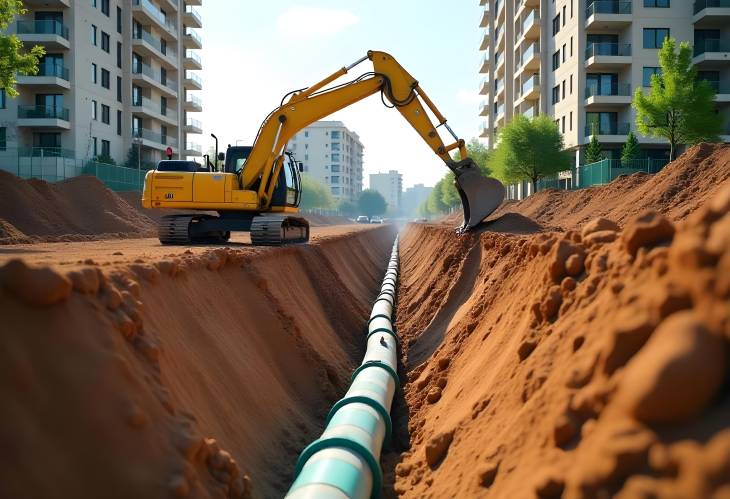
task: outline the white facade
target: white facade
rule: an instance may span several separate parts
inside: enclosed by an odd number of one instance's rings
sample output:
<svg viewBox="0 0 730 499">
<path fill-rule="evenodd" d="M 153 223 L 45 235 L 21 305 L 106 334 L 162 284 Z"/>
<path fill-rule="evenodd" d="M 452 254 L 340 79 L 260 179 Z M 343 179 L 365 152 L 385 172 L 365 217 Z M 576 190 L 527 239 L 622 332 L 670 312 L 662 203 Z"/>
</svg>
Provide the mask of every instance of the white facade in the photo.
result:
<svg viewBox="0 0 730 499">
<path fill-rule="evenodd" d="M 363 154 L 364 148 L 357 133 L 350 131 L 341 121 L 318 121 L 297 133 L 289 143 L 288 148 L 294 155 L 297 160 L 303 162 L 305 172 L 329 188 L 331 193 L 336 200 L 343 201 L 356 202 L 362 191 L 363 169 Z"/>
<path fill-rule="evenodd" d="M 388 205 L 388 213 L 397 213 L 401 208 L 402 184 L 402 174 L 395 170 L 391 170 L 386 173 L 369 174 L 369 188 L 378 191 L 385 199 Z"/>
<path fill-rule="evenodd" d="M 195 93 L 202 89 L 202 82 L 195 70 L 203 69 L 197 52 L 202 42 L 195 28 L 203 28 L 200 14 L 193 6 L 201 4 L 201 0 L 29 0 L 25 2 L 28 12 L 12 23 L 7 32 L 17 34 L 27 48 L 39 44 L 47 50 L 38 75 L 18 77 L 19 98 L 5 98 L 0 105 L 0 142 L 5 142 L 0 154 L 6 153 L 5 165 L 25 156 L 62 156 L 79 160 L 90 160 L 100 156 L 109 156 L 119 164 L 123 164 L 131 147 L 141 147 L 142 162 L 149 164 L 163 158 L 166 148 L 172 148 L 174 157 L 201 155 L 200 148 L 187 141 L 187 134 L 202 134 L 202 125 L 189 114 L 202 111 L 202 103 Z"/>
<path fill-rule="evenodd" d="M 413 186 L 405 189 L 401 198 L 401 213 L 408 216 L 414 216 L 418 214 L 418 211 L 422 204 L 425 203 L 434 187 L 428 187 L 423 184 L 416 184 Z"/>
</svg>

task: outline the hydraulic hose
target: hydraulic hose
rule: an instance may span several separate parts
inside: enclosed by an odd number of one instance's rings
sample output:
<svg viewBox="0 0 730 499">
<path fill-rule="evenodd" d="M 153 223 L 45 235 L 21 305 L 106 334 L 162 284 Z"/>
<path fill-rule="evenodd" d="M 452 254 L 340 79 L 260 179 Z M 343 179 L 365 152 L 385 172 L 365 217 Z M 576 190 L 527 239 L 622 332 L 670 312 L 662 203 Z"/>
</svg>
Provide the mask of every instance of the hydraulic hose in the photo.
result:
<svg viewBox="0 0 730 499">
<path fill-rule="evenodd" d="M 300 455 L 296 464 L 295 479 L 286 497 L 290 499 L 366 499 L 379 497 L 382 486 L 382 472 L 379 462 L 383 442 L 390 439 L 392 430 L 390 411 L 394 395 L 399 383 L 397 371 L 397 351 L 398 341 L 393 325 L 393 312 L 395 307 L 398 272 L 398 238 L 396 237 L 387 269 L 379 293 L 374 302 L 368 323 L 367 348 L 362 364 L 353 372 L 351 385 L 344 397 L 333 406 L 328 415 L 325 429 L 320 438 L 308 445 Z"/>
</svg>

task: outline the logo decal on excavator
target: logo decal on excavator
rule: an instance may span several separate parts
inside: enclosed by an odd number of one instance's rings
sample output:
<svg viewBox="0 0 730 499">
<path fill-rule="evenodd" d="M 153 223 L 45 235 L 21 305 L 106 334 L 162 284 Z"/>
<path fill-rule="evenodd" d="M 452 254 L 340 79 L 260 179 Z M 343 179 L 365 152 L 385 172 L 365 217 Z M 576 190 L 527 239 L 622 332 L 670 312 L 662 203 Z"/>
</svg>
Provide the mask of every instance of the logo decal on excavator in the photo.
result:
<svg viewBox="0 0 730 499">
<path fill-rule="evenodd" d="M 165 199 L 172 199 L 174 198 L 174 194 L 170 192 L 169 192 L 165 194 Z"/>
</svg>

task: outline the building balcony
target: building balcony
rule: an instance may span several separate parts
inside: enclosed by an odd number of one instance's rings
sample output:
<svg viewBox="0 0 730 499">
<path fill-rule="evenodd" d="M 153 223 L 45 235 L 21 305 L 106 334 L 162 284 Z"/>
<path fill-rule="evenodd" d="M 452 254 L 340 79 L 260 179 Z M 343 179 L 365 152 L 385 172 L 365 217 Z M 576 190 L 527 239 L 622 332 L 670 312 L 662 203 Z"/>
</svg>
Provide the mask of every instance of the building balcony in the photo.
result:
<svg viewBox="0 0 730 499">
<path fill-rule="evenodd" d="M 728 16 L 730 16 L 730 0 L 698 0 L 694 2 L 693 9 L 693 23 L 698 26 L 711 25 L 715 25 L 727 20 Z"/>
<path fill-rule="evenodd" d="M 145 30 L 140 33 L 134 33 L 132 40 L 133 47 L 138 54 L 146 56 L 155 57 L 165 66 L 170 69 L 176 69 L 178 64 L 177 59 L 177 53 L 174 48 L 166 44 L 163 44 L 161 39 L 156 38 L 150 33 Z"/>
<path fill-rule="evenodd" d="M 521 14 L 523 9 L 528 8 L 535 8 L 533 9 L 539 8 L 540 0 L 517 0 L 515 3 L 515 17 L 519 17 Z"/>
<path fill-rule="evenodd" d="M 185 30 L 183 42 L 185 49 L 202 49 L 202 39 L 200 35 L 194 30 L 190 28 L 186 28 Z"/>
<path fill-rule="evenodd" d="M 631 49 L 631 45 L 616 43 L 606 42 L 604 43 L 589 43 L 585 52 L 585 65 L 586 69 L 592 70 L 617 68 L 632 64 Z"/>
<path fill-rule="evenodd" d="M 489 128 L 488 121 L 485 120 L 485 121 L 480 124 L 479 131 L 479 137 L 485 138 L 489 136 Z"/>
<path fill-rule="evenodd" d="M 187 142 L 184 149 L 183 154 L 185 156 L 202 156 L 202 146 L 199 144 Z"/>
<path fill-rule="evenodd" d="M 519 74 L 525 71 L 535 71 L 540 69 L 540 50 L 538 42 L 534 42 L 524 50 L 520 58 L 518 67 L 517 68 L 517 73 Z"/>
<path fill-rule="evenodd" d="M 192 95 L 188 94 L 184 103 L 184 110 L 191 112 L 202 112 L 203 107 L 202 106 L 202 101 L 199 97 Z"/>
<path fill-rule="evenodd" d="M 498 75 L 502 76 L 504 74 L 505 64 L 505 58 L 504 53 L 497 53 L 497 54 L 495 58 L 495 71 Z"/>
<path fill-rule="evenodd" d="M 504 80 L 499 80 L 495 89 L 495 97 L 499 99 L 503 99 L 504 98 L 504 94 L 505 88 Z"/>
<path fill-rule="evenodd" d="M 153 87 L 170 96 L 176 98 L 177 96 L 178 86 L 175 80 L 168 76 L 163 81 L 161 73 L 158 73 L 152 69 L 149 65 L 142 63 L 138 63 L 136 64 L 132 64 L 132 81 L 143 87 Z"/>
<path fill-rule="evenodd" d="M 488 49 L 489 48 L 490 36 L 490 32 L 488 28 L 484 30 L 483 35 L 479 49 L 480 51 L 484 51 Z"/>
<path fill-rule="evenodd" d="M 177 38 L 177 28 L 175 23 L 161 12 L 159 8 L 153 4 L 150 0 L 132 0 L 132 10 L 134 18 L 140 20 L 144 24 L 153 24 L 165 33 L 169 34 L 173 38 Z"/>
<path fill-rule="evenodd" d="M 186 5 L 185 10 L 183 16 L 183 21 L 185 25 L 195 28 L 202 28 L 202 18 L 198 10 L 191 6 Z"/>
<path fill-rule="evenodd" d="M 504 48 L 505 36 L 505 30 L 503 26 L 502 28 L 498 28 L 495 34 L 495 50 L 503 50 Z"/>
<path fill-rule="evenodd" d="M 483 74 L 488 73 L 489 69 L 489 58 L 488 53 L 486 53 L 480 58 L 479 73 Z"/>
<path fill-rule="evenodd" d="M 189 70 L 202 70 L 202 61 L 198 53 L 193 50 L 189 49 L 185 51 L 185 56 L 183 62 L 184 69 Z"/>
<path fill-rule="evenodd" d="M 716 102 L 725 103 L 730 102 L 730 86 L 727 82 L 723 82 L 710 80 L 703 80 L 710 84 L 710 86 L 716 91 L 715 100 Z"/>
<path fill-rule="evenodd" d="M 479 0 L 479 6 L 483 6 L 487 5 L 488 1 L 489 0 Z"/>
<path fill-rule="evenodd" d="M 489 106 L 487 101 L 486 100 L 482 100 L 479 104 L 478 111 L 478 115 L 481 116 L 488 116 L 489 114 Z"/>
<path fill-rule="evenodd" d="M 616 143 L 625 142 L 627 136 L 630 130 L 630 123 L 627 122 L 623 123 L 618 123 L 610 126 L 600 125 L 598 123 L 586 125 L 584 129 L 584 137 L 589 138 L 594 134 L 596 135 L 597 139 L 600 143 Z"/>
<path fill-rule="evenodd" d="M 539 40 L 540 34 L 540 18 L 537 10 L 533 10 L 524 20 L 521 25 L 521 35 L 522 39 L 531 40 Z"/>
<path fill-rule="evenodd" d="M 725 62 L 730 61 L 730 41 L 717 39 L 706 39 L 695 44 L 693 51 L 693 63 L 697 65 L 705 63 L 714 64 L 718 62 Z"/>
<path fill-rule="evenodd" d="M 531 119 L 539 115 L 537 108 L 537 105 L 533 105 L 526 109 L 522 114 L 525 118 Z"/>
<path fill-rule="evenodd" d="M 176 110 L 172 109 L 169 107 L 163 109 L 160 102 L 155 103 L 150 99 L 145 96 L 131 102 L 131 110 L 133 114 L 149 118 L 155 119 L 159 121 L 164 122 L 173 126 L 178 126 L 178 116 Z"/>
<path fill-rule="evenodd" d="M 199 6 L 203 5 L 202 4 L 202 0 L 184 0 L 186 5 Z"/>
<path fill-rule="evenodd" d="M 38 68 L 38 73 L 35 75 L 17 75 L 17 83 L 20 85 L 36 85 L 46 87 L 55 87 L 67 90 L 71 88 L 70 79 L 70 74 L 69 69 L 60 64 L 51 65 L 41 63 Z"/>
<path fill-rule="evenodd" d="M 184 127 L 184 132 L 190 134 L 202 134 L 203 130 L 202 123 L 198 120 L 191 118 L 187 118 L 186 123 Z"/>
<path fill-rule="evenodd" d="M 503 124 L 505 119 L 505 108 L 504 104 L 501 104 L 496 107 L 495 112 L 495 123 L 498 125 Z"/>
<path fill-rule="evenodd" d="M 481 79 L 479 86 L 479 94 L 482 95 L 487 95 L 489 91 L 489 82 L 490 80 L 486 77 L 485 77 Z"/>
<path fill-rule="evenodd" d="M 70 8 L 71 4 L 71 0 L 25 0 L 24 3 L 27 7 L 34 8 Z"/>
<path fill-rule="evenodd" d="M 161 3 L 166 3 L 167 5 L 168 6 L 177 11 L 179 9 L 180 1 L 181 0 L 161 0 Z M 186 4 L 190 4 L 190 2 L 185 2 Z"/>
<path fill-rule="evenodd" d="M 158 132 L 143 128 L 132 130 L 132 136 L 135 143 L 138 143 L 144 146 L 159 150 L 164 151 L 169 147 L 173 148 L 173 152 L 177 152 L 177 148 L 178 142 L 176 138 L 166 135 L 162 135 Z"/>
<path fill-rule="evenodd" d="M 202 82 L 202 78 L 198 75 L 192 71 L 186 70 L 183 82 L 184 88 L 188 90 L 202 90 L 203 85 Z"/>
<path fill-rule="evenodd" d="M 487 3 L 484 8 L 483 13 L 478 27 L 485 28 L 489 25 L 489 21 L 490 15 L 489 5 Z"/>
<path fill-rule="evenodd" d="M 632 4 L 631 0 L 595 0 L 590 2 L 586 9 L 586 29 L 596 28 L 601 29 L 618 29 L 628 25 L 632 22 Z"/>
<path fill-rule="evenodd" d="M 35 127 L 53 129 L 69 130 L 70 126 L 69 109 L 61 107 L 37 105 L 18 105 L 18 114 L 17 127 Z"/>
<path fill-rule="evenodd" d="M 66 50 L 70 48 L 69 33 L 68 27 L 59 22 L 50 20 L 46 21 L 34 21 L 17 21 L 16 26 L 16 32 L 18 37 L 21 41 L 30 45 L 41 45 L 48 49 L 57 50 Z"/>
<path fill-rule="evenodd" d="M 596 106 L 621 106 L 630 105 L 632 101 L 631 84 L 619 84 L 612 85 L 608 89 L 597 85 L 589 85 L 585 90 L 585 107 L 588 108 Z"/>
<path fill-rule="evenodd" d="M 523 82 L 521 86 L 521 98 L 525 100 L 538 100 L 540 95 L 539 75 L 535 74 Z"/>
</svg>

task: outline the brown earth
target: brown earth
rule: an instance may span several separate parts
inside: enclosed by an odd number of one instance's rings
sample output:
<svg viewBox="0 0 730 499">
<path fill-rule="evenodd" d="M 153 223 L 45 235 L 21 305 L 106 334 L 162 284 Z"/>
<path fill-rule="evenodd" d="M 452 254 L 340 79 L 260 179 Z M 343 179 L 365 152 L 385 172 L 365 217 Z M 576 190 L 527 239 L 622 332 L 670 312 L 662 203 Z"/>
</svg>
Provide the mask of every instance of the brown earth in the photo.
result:
<svg viewBox="0 0 730 499">
<path fill-rule="evenodd" d="M 393 424 L 398 430 L 393 452 L 385 457 L 387 495 L 403 497 L 589 498 L 612 497 L 728 497 L 730 493 L 730 189 L 729 148 L 705 145 L 692 149 L 654 178 L 629 176 L 604 187 L 566 193 L 550 191 L 502 209 L 497 232 L 488 225 L 479 232 L 455 240 L 450 229 L 441 225 L 411 224 L 401 238 L 401 273 L 397 325 L 404 347 L 405 404 L 396 405 Z M 570 231 L 525 231 L 526 219 L 545 227 L 568 226 Z M 616 222 L 592 217 L 609 214 Z"/>
<path fill-rule="evenodd" d="M 239 247 L 190 252 L 181 249 L 169 258 L 160 254 L 113 266 L 74 264 L 71 269 L 29 266 L 17 258 L 0 267 L 0 312 L 4 325 L 0 339 L 0 399 L 4 400 L 0 417 L 0 497 L 24 498 L 85 497 L 278 497 L 288 489 L 297 453 L 320 433 L 327 409 L 346 391 L 350 374 L 363 355 L 362 331 L 385 267 L 395 231 L 390 226 L 349 226 L 316 238 L 313 244 L 276 249 Z"/>
</svg>

